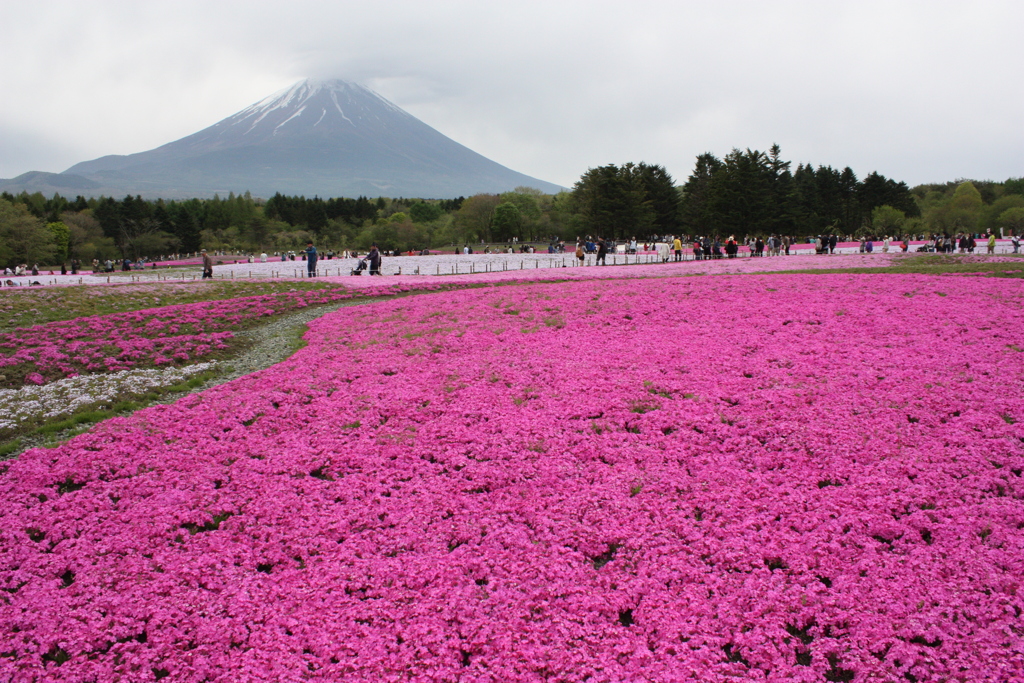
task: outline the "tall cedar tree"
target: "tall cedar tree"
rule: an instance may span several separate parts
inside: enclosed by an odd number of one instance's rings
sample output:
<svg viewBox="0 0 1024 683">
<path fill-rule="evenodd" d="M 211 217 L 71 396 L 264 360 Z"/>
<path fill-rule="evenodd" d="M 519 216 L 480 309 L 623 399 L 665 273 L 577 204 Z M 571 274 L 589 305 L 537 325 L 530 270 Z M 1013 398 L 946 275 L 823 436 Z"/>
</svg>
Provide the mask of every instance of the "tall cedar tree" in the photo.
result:
<svg viewBox="0 0 1024 683">
<path fill-rule="evenodd" d="M 581 217 L 584 231 L 591 236 L 621 240 L 639 236 L 645 238 L 653 233 L 672 234 L 677 227 L 678 195 L 671 177 L 662 166 L 628 163 L 620 167 L 613 164 L 588 170 L 574 186 L 573 199 L 577 210 Z"/>
<path fill-rule="evenodd" d="M 734 149 L 721 161 L 709 152 L 698 156 L 694 171 L 683 186 L 679 215 L 684 228 L 695 235 L 742 236 L 778 233 L 799 236 L 827 233 L 852 234 L 870 224 L 872 209 L 884 205 L 894 206 L 909 216 L 921 215 L 916 203 L 906 185 L 872 172 L 862 183 L 848 166 L 840 171 L 827 166 L 799 165 L 791 174 L 790 162 L 782 160 L 780 147 L 774 144 L 768 153 L 748 149 L 744 151 Z"/>
</svg>

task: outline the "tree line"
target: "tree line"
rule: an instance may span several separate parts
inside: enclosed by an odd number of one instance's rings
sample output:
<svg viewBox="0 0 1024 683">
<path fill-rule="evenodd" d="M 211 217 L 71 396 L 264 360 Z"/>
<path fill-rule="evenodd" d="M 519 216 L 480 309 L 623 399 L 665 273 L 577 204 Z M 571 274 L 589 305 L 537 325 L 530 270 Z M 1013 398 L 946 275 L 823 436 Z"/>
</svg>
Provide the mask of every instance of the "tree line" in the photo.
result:
<svg viewBox="0 0 1024 683">
<path fill-rule="evenodd" d="M 372 242 L 387 250 L 415 251 L 485 242 L 507 244 L 596 237 L 647 240 L 670 235 L 736 237 L 787 235 L 800 239 L 821 234 L 852 236 L 950 234 L 1001 230 L 1019 235 L 1024 228 L 1024 178 L 995 181 L 962 181 L 910 187 L 873 171 L 860 180 L 850 167 L 839 169 L 783 160 L 777 144 L 766 151 L 735 149 L 721 158 L 709 153 L 699 155 L 687 180 L 679 186 L 663 166 L 642 162 L 588 168 L 571 190 L 552 195 L 525 186 L 502 194 L 482 194 L 443 200 L 415 198 L 333 198 L 275 195 L 263 201 L 247 193 L 209 199 L 145 200 L 138 196 L 65 199 L 58 195 L 0 193 L 0 266 L 21 263 L 58 264 L 73 258 L 81 260 L 157 257 L 206 249 L 254 253 L 299 250 L 310 240 L 323 249 L 367 250 Z"/>
</svg>

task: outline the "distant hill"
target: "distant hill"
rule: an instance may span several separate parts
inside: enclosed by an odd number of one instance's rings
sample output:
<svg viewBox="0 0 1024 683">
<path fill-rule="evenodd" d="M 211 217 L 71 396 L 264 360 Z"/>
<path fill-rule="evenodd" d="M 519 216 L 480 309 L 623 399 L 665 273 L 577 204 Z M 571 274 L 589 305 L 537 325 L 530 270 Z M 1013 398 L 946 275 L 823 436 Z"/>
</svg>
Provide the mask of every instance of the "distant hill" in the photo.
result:
<svg viewBox="0 0 1024 683">
<path fill-rule="evenodd" d="M 197 133 L 152 150 L 125 156 L 107 156 L 77 164 L 60 174 L 32 172 L 0 183 L 0 189 L 90 196 L 136 194 L 151 198 L 207 197 L 249 191 L 255 196 L 268 197 L 276 193 L 312 196 L 376 196 L 444 198 L 510 190 L 517 186 L 530 186 L 549 193 L 560 191 L 560 186 L 521 174 L 486 158 L 453 141 L 365 87 L 340 80 L 305 80 L 269 97 Z"/>
<path fill-rule="evenodd" d="M 66 173 L 54 173 L 35 171 L 31 171 L 8 180 L 0 180 L 0 191 L 18 192 L 25 191 L 31 193 L 40 192 L 47 196 L 56 193 L 63 195 L 71 194 L 73 196 L 102 190 L 102 186 L 97 182 L 76 174 Z"/>
</svg>

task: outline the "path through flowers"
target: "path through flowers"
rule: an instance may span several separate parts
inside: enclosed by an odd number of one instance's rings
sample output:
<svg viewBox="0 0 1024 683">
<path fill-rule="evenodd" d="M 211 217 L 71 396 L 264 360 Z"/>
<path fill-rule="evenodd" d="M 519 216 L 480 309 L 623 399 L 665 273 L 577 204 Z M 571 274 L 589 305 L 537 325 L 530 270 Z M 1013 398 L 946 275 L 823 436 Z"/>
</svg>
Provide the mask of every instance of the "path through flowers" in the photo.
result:
<svg viewBox="0 0 1024 683">
<path fill-rule="evenodd" d="M 1024 678 L 1021 613 L 1024 609 L 1024 426 L 1024 282 L 897 275 L 725 275 L 715 278 L 589 281 L 434 293 L 341 310 L 313 323 L 306 348 L 280 365 L 177 402 L 110 421 L 56 449 L 25 452 L 0 478 L 0 680 L 350 681 L 727 681 L 1006 681 Z"/>
</svg>

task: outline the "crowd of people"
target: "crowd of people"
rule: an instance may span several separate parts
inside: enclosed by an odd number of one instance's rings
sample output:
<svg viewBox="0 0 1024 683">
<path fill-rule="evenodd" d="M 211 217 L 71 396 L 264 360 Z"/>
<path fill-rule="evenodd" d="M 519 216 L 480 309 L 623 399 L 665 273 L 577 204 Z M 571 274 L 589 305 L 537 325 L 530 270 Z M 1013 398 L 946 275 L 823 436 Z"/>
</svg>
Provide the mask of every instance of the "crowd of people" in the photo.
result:
<svg viewBox="0 0 1024 683">
<path fill-rule="evenodd" d="M 6 276 L 20 276 L 31 275 L 35 276 L 39 274 L 38 264 L 34 264 L 31 269 L 25 264 L 18 264 L 13 268 L 5 267 L 2 273 Z"/>
<path fill-rule="evenodd" d="M 684 245 L 689 244 L 694 260 L 738 258 L 742 246 L 751 257 L 790 255 L 794 246 L 799 243 L 813 245 L 816 254 L 834 254 L 838 245 L 859 241 L 859 253 L 874 253 L 876 238 L 866 237 L 857 240 L 852 236 L 842 237 L 835 234 L 825 234 L 809 237 L 803 242 L 789 236 L 772 234 L 766 237 L 748 237 L 742 241 L 730 236 L 724 240 L 718 236 L 698 236 L 690 243 L 688 236 L 672 235 L 657 237 L 640 245 L 634 236 L 622 246 L 625 254 L 654 253 L 664 262 L 684 260 Z M 346 249 L 336 253 L 332 248 L 320 254 L 310 241 L 305 250 L 274 252 L 273 257 L 264 252 L 260 254 L 218 251 L 211 253 L 204 249 L 196 254 L 173 254 L 154 259 L 92 259 L 92 273 L 112 273 L 118 268 L 123 271 L 142 270 L 148 266 L 155 269 L 160 262 L 180 260 L 201 256 L 203 261 L 203 279 L 213 278 L 214 254 L 221 263 L 224 256 L 244 257 L 248 263 L 266 263 L 272 258 L 283 262 L 300 260 L 306 262 L 308 276 L 316 276 L 316 264 L 321 259 L 357 259 L 358 263 L 351 273 L 360 274 L 367 269 L 371 275 L 381 274 L 381 259 L 385 256 L 417 255 L 424 256 L 435 253 L 428 249 L 404 252 L 380 250 L 375 242 L 364 258 L 356 251 Z M 997 239 L 995 233 L 977 234 L 961 232 L 954 235 L 944 234 L 906 236 L 899 240 L 887 235 L 880 240 L 883 254 L 895 248 L 907 253 L 911 240 L 925 242 L 915 250 L 922 252 L 970 254 L 983 244 L 988 254 L 995 254 Z M 576 240 L 575 256 L 583 266 L 588 255 L 594 255 L 595 265 L 606 265 L 607 254 L 616 252 L 620 245 L 616 240 L 587 235 Z M 514 241 L 506 245 L 485 245 L 481 251 L 485 254 L 536 253 L 535 245 Z M 3 275 L 8 277 L 39 276 L 39 265 L 20 264 L 3 268 Z M 77 258 L 61 264 L 60 275 L 77 275 L 82 269 L 82 264 Z M 550 254 L 566 253 L 566 243 L 555 236 L 549 243 L 547 249 Z M 1020 253 L 1020 236 L 1010 236 L 1013 253 Z M 455 252 L 470 255 L 475 251 L 468 243 L 461 248 L 456 247 Z M 4 282 L 14 284 L 13 279 Z"/>
</svg>

